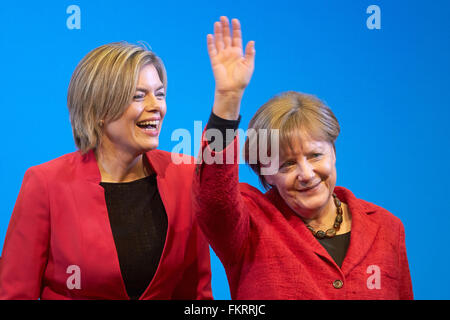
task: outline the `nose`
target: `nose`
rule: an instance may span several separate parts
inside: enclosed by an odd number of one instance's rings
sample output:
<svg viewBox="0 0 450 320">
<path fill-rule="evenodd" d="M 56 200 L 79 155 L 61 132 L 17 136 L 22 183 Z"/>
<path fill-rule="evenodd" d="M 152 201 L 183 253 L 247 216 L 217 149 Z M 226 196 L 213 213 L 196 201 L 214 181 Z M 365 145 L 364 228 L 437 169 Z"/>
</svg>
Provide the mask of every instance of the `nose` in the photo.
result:
<svg viewBox="0 0 450 320">
<path fill-rule="evenodd" d="M 161 108 L 159 101 L 153 94 L 148 94 L 146 97 L 145 102 L 145 106 L 144 104 L 145 111 L 150 112 L 159 112 Z"/>
<path fill-rule="evenodd" d="M 297 168 L 297 178 L 301 185 L 304 186 L 308 185 L 315 175 L 313 166 L 307 161 L 302 161 L 298 163 Z"/>
</svg>

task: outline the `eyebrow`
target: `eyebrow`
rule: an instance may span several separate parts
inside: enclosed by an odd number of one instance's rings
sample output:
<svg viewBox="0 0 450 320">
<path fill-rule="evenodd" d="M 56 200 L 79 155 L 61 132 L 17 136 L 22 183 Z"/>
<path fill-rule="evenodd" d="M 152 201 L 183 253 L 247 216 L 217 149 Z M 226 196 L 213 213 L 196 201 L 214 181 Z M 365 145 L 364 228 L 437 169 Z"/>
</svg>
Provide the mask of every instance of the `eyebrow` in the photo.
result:
<svg viewBox="0 0 450 320">
<path fill-rule="evenodd" d="M 144 88 L 140 87 L 138 87 L 137 86 L 136 91 L 141 91 L 145 93 L 148 93 L 148 90 Z M 164 89 L 164 85 L 162 85 L 158 87 L 155 91 L 160 91 L 158 90 Z"/>
<path fill-rule="evenodd" d="M 325 147 L 322 145 L 313 144 L 312 146 L 310 145 L 306 146 L 309 148 L 305 148 L 304 153 L 308 155 L 316 153 L 324 153 L 325 151 Z M 297 154 L 292 152 L 292 149 L 290 152 L 286 154 L 286 153 L 280 156 L 280 162 L 284 163 L 291 160 L 297 156 Z M 281 161 L 282 158 L 285 161 Z"/>
</svg>

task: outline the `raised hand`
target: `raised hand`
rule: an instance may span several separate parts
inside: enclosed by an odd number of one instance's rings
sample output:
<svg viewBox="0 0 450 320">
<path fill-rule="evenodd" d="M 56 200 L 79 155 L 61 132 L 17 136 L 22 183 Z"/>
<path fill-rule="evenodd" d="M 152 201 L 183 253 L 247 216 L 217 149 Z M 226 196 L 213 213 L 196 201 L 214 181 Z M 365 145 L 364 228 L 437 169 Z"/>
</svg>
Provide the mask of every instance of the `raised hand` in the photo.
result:
<svg viewBox="0 0 450 320">
<path fill-rule="evenodd" d="M 246 46 L 244 55 L 243 49 L 241 29 L 239 20 L 235 19 L 232 20 L 232 31 L 227 17 L 221 17 L 219 22 L 215 22 L 214 27 L 214 35 L 207 34 L 207 46 L 215 81 L 215 100 L 213 112 L 220 117 L 227 119 L 236 119 L 239 115 L 240 102 L 244 91 L 250 81 L 254 68 L 255 52 L 254 45 L 254 41 L 250 41 Z"/>
</svg>

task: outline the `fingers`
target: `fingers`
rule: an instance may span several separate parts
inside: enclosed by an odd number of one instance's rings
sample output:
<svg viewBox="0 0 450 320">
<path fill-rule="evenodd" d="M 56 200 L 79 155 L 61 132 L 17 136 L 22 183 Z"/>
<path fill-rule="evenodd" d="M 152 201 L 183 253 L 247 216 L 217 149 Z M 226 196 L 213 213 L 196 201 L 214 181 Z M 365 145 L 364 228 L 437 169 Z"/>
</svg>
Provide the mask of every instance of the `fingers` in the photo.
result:
<svg viewBox="0 0 450 320">
<path fill-rule="evenodd" d="M 232 19 L 233 36 L 232 37 L 232 46 L 242 48 L 242 35 L 240 23 L 238 19 Z"/>
<path fill-rule="evenodd" d="M 215 22 L 214 25 L 214 36 L 216 49 L 217 51 L 221 51 L 224 47 L 223 37 L 222 30 L 222 26 L 220 22 Z"/>
<path fill-rule="evenodd" d="M 246 46 L 245 51 L 245 55 L 244 59 L 248 62 L 246 63 L 253 64 L 254 62 L 256 50 L 255 52 L 255 42 L 253 41 L 249 41 Z"/>
<path fill-rule="evenodd" d="M 224 16 L 223 16 L 220 18 L 222 26 L 222 30 L 224 46 L 226 48 L 231 46 L 232 42 L 230 30 L 230 27 L 228 18 Z"/>
<path fill-rule="evenodd" d="M 208 53 L 210 57 L 210 58 L 214 58 L 217 54 L 216 46 L 215 44 L 214 37 L 212 34 L 208 34 L 207 37 L 207 47 Z"/>
<path fill-rule="evenodd" d="M 242 49 L 242 33 L 240 23 L 238 19 L 232 19 L 232 32 L 231 30 L 229 21 L 227 17 L 221 16 L 219 21 L 214 23 L 214 38 L 213 36 L 215 47 L 217 52 L 219 52 L 223 49 L 230 47 L 230 46 L 235 47 Z"/>
</svg>

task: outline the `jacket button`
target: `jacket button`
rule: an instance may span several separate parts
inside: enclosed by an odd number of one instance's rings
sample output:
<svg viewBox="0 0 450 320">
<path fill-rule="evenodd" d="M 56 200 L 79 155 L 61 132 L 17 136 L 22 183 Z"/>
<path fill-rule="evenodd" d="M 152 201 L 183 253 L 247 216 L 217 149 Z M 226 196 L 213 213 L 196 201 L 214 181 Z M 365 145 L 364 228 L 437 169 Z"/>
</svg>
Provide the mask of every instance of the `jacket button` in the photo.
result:
<svg viewBox="0 0 450 320">
<path fill-rule="evenodd" d="M 337 280 L 333 281 L 333 286 L 335 289 L 339 289 L 343 287 L 343 282 L 340 280 Z"/>
</svg>

